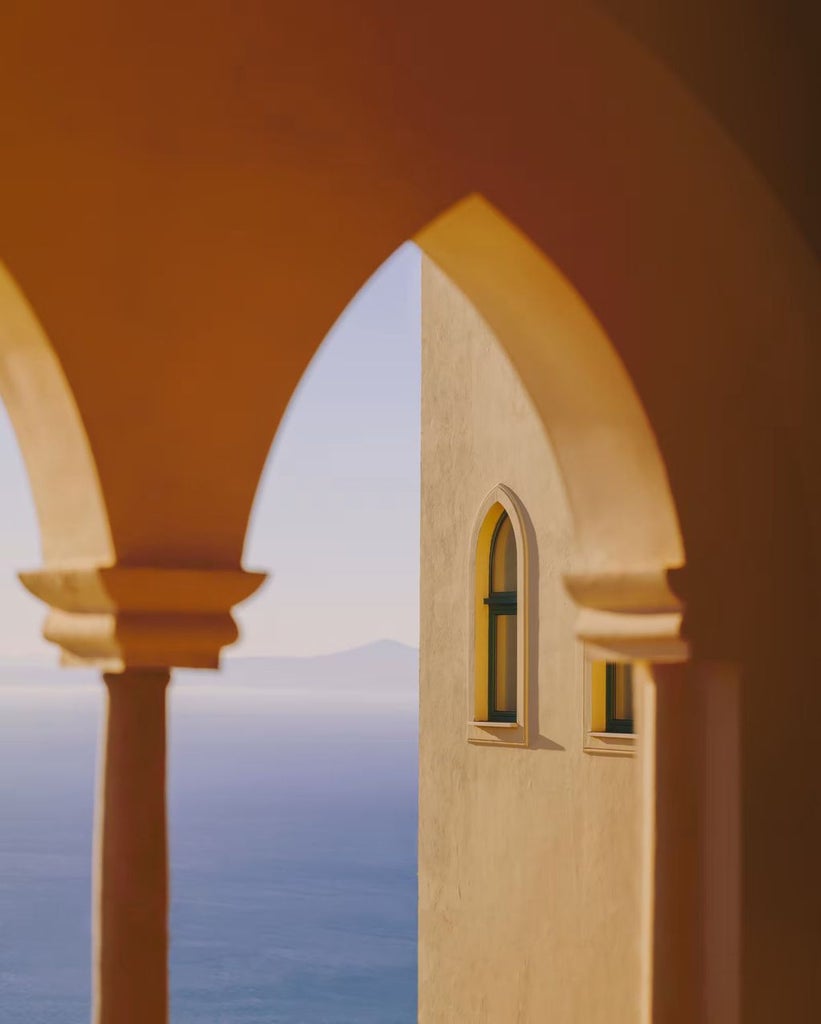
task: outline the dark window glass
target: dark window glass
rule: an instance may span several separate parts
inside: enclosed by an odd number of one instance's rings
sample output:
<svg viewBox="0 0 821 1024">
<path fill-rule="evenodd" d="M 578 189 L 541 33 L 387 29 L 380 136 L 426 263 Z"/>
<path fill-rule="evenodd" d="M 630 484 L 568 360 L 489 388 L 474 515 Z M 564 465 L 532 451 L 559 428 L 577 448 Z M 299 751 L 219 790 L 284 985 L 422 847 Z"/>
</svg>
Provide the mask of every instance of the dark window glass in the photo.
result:
<svg viewBox="0 0 821 1024">
<path fill-rule="evenodd" d="M 501 516 L 494 533 L 492 545 L 490 593 L 516 593 L 517 584 L 516 545 L 512 525 L 506 513 Z"/>
<path fill-rule="evenodd" d="M 485 603 L 488 608 L 488 632 L 489 640 L 488 663 L 488 719 L 492 721 L 515 722 L 517 714 L 517 557 L 515 537 L 508 515 L 503 512 L 496 525 L 491 543 L 488 576 L 489 591 Z"/>
<path fill-rule="evenodd" d="M 516 613 L 511 614 L 493 614 L 491 619 L 494 636 L 495 657 L 494 672 L 493 704 L 490 714 L 501 715 L 511 715 L 514 720 L 516 715 L 517 679 L 517 626 Z"/>
<path fill-rule="evenodd" d="M 621 663 L 608 663 L 606 667 L 606 732 L 629 733 L 634 733 L 633 690 L 632 665 Z"/>
</svg>

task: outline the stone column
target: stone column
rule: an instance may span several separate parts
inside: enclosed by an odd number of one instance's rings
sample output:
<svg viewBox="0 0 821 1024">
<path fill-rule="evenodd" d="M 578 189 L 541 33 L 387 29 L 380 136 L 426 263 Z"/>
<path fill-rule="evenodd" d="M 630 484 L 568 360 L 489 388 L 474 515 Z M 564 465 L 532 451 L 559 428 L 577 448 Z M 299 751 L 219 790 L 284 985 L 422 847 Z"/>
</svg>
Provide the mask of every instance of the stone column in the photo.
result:
<svg viewBox="0 0 821 1024">
<path fill-rule="evenodd" d="M 107 709 L 100 750 L 93 879 L 93 960 L 94 1024 L 166 1024 L 168 1017 L 168 856 L 165 783 L 166 769 L 165 702 L 168 670 L 131 669 L 118 674 L 105 674 Z"/>
<path fill-rule="evenodd" d="M 653 829 L 653 861 L 644 869 L 652 874 L 652 1017 L 653 1024 L 740 1024 L 741 934 L 741 820 L 740 689 L 738 668 L 730 663 L 697 660 L 687 664 L 653 665 L 654 740 L 643 753 L 652 784 L 646 790 L 645 827 Z"/>
<path fill-rule="evenodd" d="M 166 820 L 166 759 L 165 702 L 171 667 L 217 669 L 221 648 L 236 641 L 238 633 L 230 611 L 264 581 L 264 574 L 227 569 L 108 566 L 87 568 L 49 568 L 21 574 L 23 584 L 51 607 L 43 635 L 61 648 L 63 664 L 92 666 L 103 671 L 107 692 L 107 710 L 100 756 L 94 862 L 94 947 L 93 952 L 94 1024 L 168 1024 L 168 858 Z"/>
<path fill-rule="evenodd" d="M 581 607 L 576 630 L 591 657 L 633 663 L 640 781 L 636 819 L 641 854 L 636 867 L 641 916 L 639 1024 L 738 1024 L 736 966 L 729 968 L 737 935 L 737 828 L 738 802 L 736 693 L 721 673 L 693 660 L 688 642 L 682 637 L 682 607 L 664 572 L 607 573 L 565 577 L 569 591 Z"/>
</svg>

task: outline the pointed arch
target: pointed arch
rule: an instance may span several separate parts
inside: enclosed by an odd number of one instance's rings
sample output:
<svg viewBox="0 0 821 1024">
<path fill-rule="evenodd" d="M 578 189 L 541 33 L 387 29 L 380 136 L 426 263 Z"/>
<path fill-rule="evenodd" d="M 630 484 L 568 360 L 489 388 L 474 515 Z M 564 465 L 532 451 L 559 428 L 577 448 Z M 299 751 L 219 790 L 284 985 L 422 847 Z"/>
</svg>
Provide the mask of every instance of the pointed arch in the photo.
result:
<svg viewBox="0 0 821 1024">
<path fill-rule="evenodd" d="M 482 196 L 472 194 L 451 208 L 416 235 L 416 242 L 465 294 L 495 333 L 519 373 L 553 444 L 572 509 L 582 575 L 664 575 L 669 568 L 684 564 L 684 547 L 674 501 L 661 454 L 636 390 L 606 333 L 582 298 L 552 262 Z"/>
</svg>

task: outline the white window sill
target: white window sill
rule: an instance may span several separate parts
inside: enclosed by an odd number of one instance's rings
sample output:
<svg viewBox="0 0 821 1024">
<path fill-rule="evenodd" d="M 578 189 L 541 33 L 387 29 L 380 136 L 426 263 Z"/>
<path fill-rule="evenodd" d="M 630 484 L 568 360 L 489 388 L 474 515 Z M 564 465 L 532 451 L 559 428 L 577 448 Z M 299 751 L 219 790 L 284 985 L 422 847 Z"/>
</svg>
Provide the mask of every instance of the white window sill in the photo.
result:
<svg viewBox="0 0 821 1024">
<path fill-rule="evenodd" d="M 473 720 L 468 723 L 470 725 L 480 727 L 498 729 L 515 729 L 520 728 L 520 724 L 516 722 L 477 721 Z"/>
<path fill-rule="evenodd" d="M 601 731 L 591 731 L 586 734 L 585 742 L 583 748 L 585 753 L 595 755 L 608 755 L 635 756 L 637 737 L 635 733 L 625 733 Z"/>
</svg>

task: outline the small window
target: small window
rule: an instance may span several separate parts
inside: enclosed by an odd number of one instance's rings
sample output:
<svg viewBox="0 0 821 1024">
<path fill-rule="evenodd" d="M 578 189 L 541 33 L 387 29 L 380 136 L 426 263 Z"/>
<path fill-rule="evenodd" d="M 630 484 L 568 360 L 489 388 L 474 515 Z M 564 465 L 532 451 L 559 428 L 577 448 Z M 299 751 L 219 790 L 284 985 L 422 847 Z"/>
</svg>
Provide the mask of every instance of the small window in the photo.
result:
<svg viewBox="0 0 821 1024">
<path fill-rule="evenodd" d="M 488 616 L 488 722 L 515 722 L 517 717 L 518 660 L 517 639 L 517 562 L 516 541 L 508 513 L 503 511 L 496 524 L 491 542 L 488 572 L 488 595 L 484 599 Z"/>
<path fill-rule="evenodd" d="M 584 750 L 589 753 L 618 754 L 632 754 L 636 748 L 634 708 L 635 692 L 633 663 L 607 661 L 603 651 L 589 648 L 585 651 Z"/>
<path fill-rule="evenodd" d="M 634 734 L 632 665 L 628 663 L 617 663 L 607 662 L 606 667 L 606 732 Z"/>
</svg>

